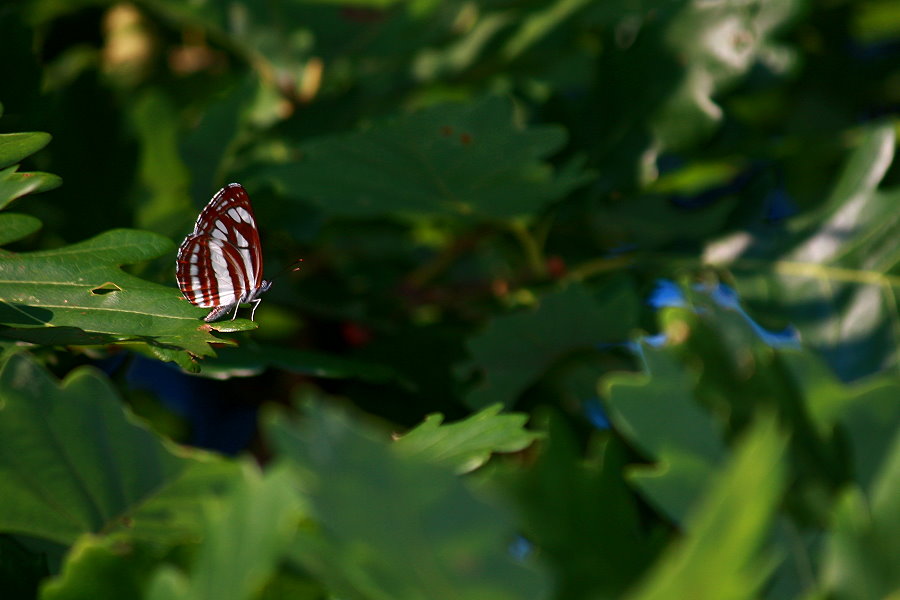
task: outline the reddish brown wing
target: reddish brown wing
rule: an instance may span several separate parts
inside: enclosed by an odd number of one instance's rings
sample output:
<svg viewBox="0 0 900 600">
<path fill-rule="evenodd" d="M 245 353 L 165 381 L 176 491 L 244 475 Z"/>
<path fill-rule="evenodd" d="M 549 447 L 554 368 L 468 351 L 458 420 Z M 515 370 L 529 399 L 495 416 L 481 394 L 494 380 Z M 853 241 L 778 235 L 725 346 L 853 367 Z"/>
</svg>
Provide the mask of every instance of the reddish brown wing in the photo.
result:
<svg viewBox="0 0 900 600">
<path fill-rule="evenodd" d="M 225 308 L 234 306 L 253 297 L 262 285 L 262 259 L 258 232 L 247 193 L 241 185 L 233 183 L 220 190 L 211 200 L 198 217 L 193 233 L 186 237 L 178 252 L 176 266 L 176 276 L 179 287 L 185 297 L 193 304 L 204 307 Z"/>
<path fill-rule="evenodd" d="M 176 267 L 176 276 L 179 287 L 183 294 L 192 304 L 203 307 L 233 306 L 245 297 L 250 288 L 249 273 L 245 272 L 243 258 L 239 250 L 228 242 L 206 235 L 192 235 L 186 238 L 179 249 Z"/>
<path fill-rule="evenodd" d="M 258 288 L 263 282 L 262 255 L 260 241 L 254 214 L 246 190 L 239 183 L 231 183 L 217 193 L 200 214 L 196 222 L 193 236 L 206 235 L 216 239 L 226 241 L 239 251 L 248 279 L 252 284 L 252 289 Z"/>
</svg>

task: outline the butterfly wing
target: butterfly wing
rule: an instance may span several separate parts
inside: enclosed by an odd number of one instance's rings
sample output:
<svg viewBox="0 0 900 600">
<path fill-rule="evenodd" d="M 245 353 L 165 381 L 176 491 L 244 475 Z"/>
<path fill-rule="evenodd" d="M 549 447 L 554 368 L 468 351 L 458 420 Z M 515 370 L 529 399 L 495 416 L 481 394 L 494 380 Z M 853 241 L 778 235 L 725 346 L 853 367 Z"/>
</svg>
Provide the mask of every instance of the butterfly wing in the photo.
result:
<svg viewBox="0 0 900 600">
<path fill-rule="evenodd" d="M 194 235 L 208 235 L 228 242 L 239 251 L 253 287 L 258 288 L 262 282 L 262 253 L 257 226 L 248 195 L 245 189 L 239 183 L 231 183 L 216 193 L 200 214 L 195 224 Z"/>
<path fill-rule="evenodd" d="M 192 235 L 186 238 L 179 249 L 176 272 L 176 276 L 179 287 L 183 294 L 192 304 L 202 307 L 231 307 L 241 301 L 250 289 L 249 275 L 245 270 L 243 257 L 238 249 L 228 242 L 206 235 Z"/>
<path fill-rule="evenodd" d="M 222 310 L 208 316 L 207 321 L 216 318 L 238 303 L 247 301 L 262 285 L 262 258 L 257 227 L 247 193 L 240 184 L 232 183 L 219 191 L 202 211 L 196 222 L 194 232 L 185 239 L 178 251 L 176 269 L 177 282 L 185 298 L 193 304 L 203 307 L 214 307 Z"/>
</svg>

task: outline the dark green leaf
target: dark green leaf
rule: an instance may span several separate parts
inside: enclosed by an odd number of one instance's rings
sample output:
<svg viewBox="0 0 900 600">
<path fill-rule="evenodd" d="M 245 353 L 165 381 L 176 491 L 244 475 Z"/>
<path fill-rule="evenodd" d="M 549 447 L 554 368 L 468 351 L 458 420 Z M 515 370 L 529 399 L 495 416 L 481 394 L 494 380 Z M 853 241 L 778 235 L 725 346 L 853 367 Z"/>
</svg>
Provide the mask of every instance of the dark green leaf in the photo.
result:
<svg viewBox="0 0 900 600">
<path fill-rule="evenodd" d="M 699 406 L 695 397 L 693 376 L 666 349 L 658 350 L 645 346 L 642 353 L 645 363 L 646 374 L 618 374 L 607 377 L 603 385 L 613 423 L 620 432 L 649 458 L 656 461 L 652 467 L 634 467 L 630 476 L 651 502 L 676 522 L 682 522 L 699 495 L 707 486 L 709 478 L 726 452 L 715 420 Z"/>
<path fill-rule="evenodd" d="M 807 409 L 815 425 L 823 435 L 830 435 L 838 425 L 846 433 L 857 482 L 864 490 L 869 488 L 884 457 L 888 455 L 900 427 L 900 384 L 893 376 L 872 377 L 852 385 L 844 385 L 822 364 L 821 360 L 807 353 L 786 352 L 781 357 L 788 370 L 793 384 L 804 396 Z"/>
<path fill-rule="evenodd" d="M 217 350 L 217 356 L 204 363 L 203 373 L 211 377 L 224 378 L 235 376 L 251 376 L 260 374 L 268 368 L 278 368 L 289 372 L 323 378 L 358 378 L 366 381 L 385 382 L 398 378 L 391 368 L 380 364 L 345 358 L 336 355 L 264 344 L 245 344 L 235 348 L 224 348 Z"/>
<path fill-rule="evenodd" d="M 547 203 L 560 198 L 586 179 L 583 173 L 569 173 L 562 180 L 554 175 L 552 167 L 542 160 L 561 147 L 565 140 L 565 131 L 553 126 L 523 127 L 515 122 L 509 102 L 500 98 L 491 97 L 477 103 L 439 106 L 375 125 L 361 132 L 330 136 L 310 141 L 299 147 L 297 159 L 288 165 L 265 170 L 265 176 L 274 180 L 288 197 L 316 201 L 325 212 L 339 215 L 372 216 L 383 214 L 441 215 L 448 214 L 506 218 L 531 213 Z"/>
<path fill-rule="evenodd" d="M 664 530 L 648 531 L 632 492 L 622 476 L 627 463 L 624 445 L 605 433 L 592 439 L 584 457 L 571 431 L 556 413 L 551 413 L 547 422 L 545 441 L 540 442 L 538 459 L 529 469 L 510 471 L 511 485 L 524 516 L 523 533 L 547 559 L 559 575 L 558 597 L 566 600 L 589 597 L 606 598 L 621 597 L 638 579 L 662 547 Z"/>
<path fill-rule="evenodd" d="M 895 425 L 893 440 L 881 458 L 877 473 L 870 487 L 864 492 L 859 486 L 853 486 L 844 493 L 835 506 L 833 528 L 825 546 L 823 572 L 823 582 L 833 598 L 844 600 L 862 600 L 870 598 L 890 598 L 900 587 L 900 575 L 897 558 L 900 554 L 900 492 L 900 426 Z"/>
<path fill-rule="evenodd" d="M 470 340 L 469 347 L 475 365 L 484 371 L 484 381 L 469 393 L 466 401 L 471 407 L 480 408 L 498 402 L 511 407 L 519 394 L 539 379 L 546 370 L 565 355 L 578 350 L 593 349 L 605 342 L 623 340 L 635 324 L 636 299 L 630 287 L 611 284 L 600 298 L 580 284 L 573 284 L 565 289 L 542 296 L 536 309 L 495 318 L 480 335 Z"/>
</svg>

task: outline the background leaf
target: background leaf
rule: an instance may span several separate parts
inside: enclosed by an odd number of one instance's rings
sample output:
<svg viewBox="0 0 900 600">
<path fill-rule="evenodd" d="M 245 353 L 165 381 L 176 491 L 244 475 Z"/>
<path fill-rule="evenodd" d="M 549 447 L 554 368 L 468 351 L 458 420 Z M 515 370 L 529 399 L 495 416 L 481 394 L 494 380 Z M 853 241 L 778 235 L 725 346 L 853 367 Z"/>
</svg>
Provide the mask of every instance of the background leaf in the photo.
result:
<svg viewBox="0 0 900 600">
<path fill-rule="evenodd" d="M 690 595 L 700 598 L 733 599 L 756 598 L 766 579 L 767 567 L 758 550 L 767 537 L 768 529 L 783 488 L 783 473 L 779 462 L 785 445 L 783 438 L 777 434 L 773 419 L 759 424 L 738 447 L 729 467 L 720 474 L 692 516 L 687 537 L 674 547 L 664 556 L 645 581 L 630 597 L 644 599 L 684 597 Z M 749 489 L 756 491 L 753 495 L 746 494 Z"/>
<path fill-rule="evenodd" d="M 313 513 L 322 529 L 299 538 L 293 552 L 294 559 L 323 580 L 331 588 L 349 597 L 384 598 L 544 598 L 549 584 L 542 572 L 517 563 L 506 551 L 514 532 L 507 515 L 474 495 L 448 469 L 393 450 L 383 436 L 352 422 L 332 409 L 318 407 L 309 412 L 310 422 L 301 432 L 282 418 L 273 419 L 268 430 L 280 455 L 300 471 Z M 361 493 L 367 498 L 365 504 L 360 504 Z"/>
<path fill-rule="evenodd" d="M 900 243 L 896 234 L 900 221 L 896 208 L 899 191 L 890 189 L 880 191 L 879 187 L 894 158 L 895 139 L 892 127 L 882 125 L 867 128 L 840 173 L 826 202 L 815 214 L 795 217 L 786 236 L 774 239 L 760 236 L 748 245 L 737 237 L 706 250 L 709 256 L 732 264 L 743 295 L 759 309 L 782 315 L 797 326 L 806 342 L 820 351 L 844 380 L 852 380 L 900 364 L 900 340 L 897 269 L 900 264 Z M 752 268 L 763 261 L 774 266 L 770 272 Z"/>
<path fill-rule="evenodd" d="M 549 126 L 523 127 L 515 123 L 509 103 L 501 99 L 489 97 L 477 103 L 435 107 L 376 125 L 362 132 L 333 136 L 304 143 L 295 151 L 296 159 L 286 166 L 270 168 L 266 172 L 288 196 L 316 202 L 325 212 L 342 215 L 369 216 L 381 214 L 436 215 L 449 214 L 501 218 L 527 214 L 560 197 L 585 180 L 585 175 L 570 171 L 555 177 L 551 167 L 542 160 L 565 143 L 564 132 Z"/>
<path fill-rule="evenodd" d="M 137 507 L 178 476 L 189 465 L 189 460 L 175 455 L 151 432 L 129 419 L 117 403 L 116 394 L 107 381 L 90 368 L 75 371 L 60 385 L 46 371 L 24 355 L 15 355 L 7 360 L 0 375 L 0 427 L 4 441 L 0 466 L 5 484 L 0 504 L 0 529 L 6 532 L 20 532 L 70 545 L 82 533 L 108 531 Z"/>
<path fill-rule="evenodd" d="M 523 429 L 527 416 L 520 414 L 500 414 L 501 405 L 486 408 L 463 421 L 443 425 L 443 416 L 439 414 L 429 416 L 419 425 L 399 438 L 395 444 L 401 451 L 415 457 L 440 463 L 453 467 L 458 473 L 464 473 L 478 468 L 487 461 L 494 452 L 516 452 L 529 446 L 540 435 Z"/>
<path fill-rule="evenodd" d="M 204 540 L 199 549 L 188 576 L 177 574 L 168 567 L 164 567 L 156 573 L 149 587 L 148 598 L 216 598 L 242 600 L 257 597 L 266 581 L 272 576 L 293 535 L 293 523 L 299 516 L 297 499 L 283 478 L 287 476 L 276 472 L 262 478 L 248 478 L 233 489 L 224 503 L 208 508 Z"/>
<path fill-rule="evenodd" d="M 9 213 L 4 213 L 0 215 L 0 245 L 6 244 L 22 238 L 38 230 L 42 226 L 39 220 L 29 215 Z"/>
<path fill-rule="evenodd" d="M 469 348 L 473 361 L 484 373 L 484 381 L 478 384 L 467 396 L 467 402 L 474 407 L 482 407 L 496 401 L 511 407 L 517 396 L 533 383 L 554 363 L 569 353 L 597 348 L 603 341 L 624 339 L 634 323 L 634 298 L 630 289 L 623 285 L 611 285 L 599 300 L 583 286 L 574 284 L 562 290 L 542 296 L 536 309 L 499 317 L 493 320 L 479 336 L 471 340 Z"/>
<path fill-rule="evenodd" d="M 629 476 L 652 502 L 676 522 L 682 522 L 726 453 L 715 421 L 697 405 L 690 374 L 674 361 L 667 350 L 655 350 L 644 346 L 642 353 L 648 372 L 644 375 L 612 375 L 604 381 L 605 392 L 611 411 L 611 418 L 623 435 L 656 462 L 652 467 L 634 467 Z"/>
</svg>

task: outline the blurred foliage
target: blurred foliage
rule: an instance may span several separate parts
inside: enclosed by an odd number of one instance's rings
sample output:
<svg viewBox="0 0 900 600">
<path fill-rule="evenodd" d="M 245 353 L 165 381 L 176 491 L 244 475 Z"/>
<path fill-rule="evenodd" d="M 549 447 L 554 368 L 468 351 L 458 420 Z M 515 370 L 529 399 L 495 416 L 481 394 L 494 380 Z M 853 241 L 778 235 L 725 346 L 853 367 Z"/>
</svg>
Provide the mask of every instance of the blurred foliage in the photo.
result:
<svg viewBox="0 0 900 600">
<path fill-rule="evenodd" d="M 0 588 L 8 598 L 460 599 L 581 598 L 894 598 L 900 585 L 900 174 L 895 157 L 900 108 L 900 6 L 894 0 L 447 0 L 196 0 L 21 0 L 0 3 L 0 418 Z M 256 317 L 210 324 L 174 288 L 174 251 L 213 192 L 232 180 L 247 186 L 260 225 L 268 279 L 275 279 Z M 300 272 L 279 274 L 301 256 Z"/>
</svg>

